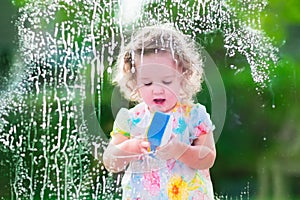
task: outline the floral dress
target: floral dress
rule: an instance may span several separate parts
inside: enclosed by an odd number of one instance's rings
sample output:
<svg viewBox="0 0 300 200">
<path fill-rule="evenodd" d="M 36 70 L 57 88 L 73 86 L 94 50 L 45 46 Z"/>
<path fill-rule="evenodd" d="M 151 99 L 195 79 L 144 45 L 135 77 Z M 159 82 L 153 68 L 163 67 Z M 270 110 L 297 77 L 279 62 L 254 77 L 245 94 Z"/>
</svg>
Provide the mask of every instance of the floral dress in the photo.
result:
<svg viewBox="0 0 300 200">
<path fill-rule="evenodd" d="M 181 162 L 174 159 L 164 160 L 158 159 L 155 154 L 144 155 L 138 160 L 132 161 L 126 170 L 122 180 L 123 200 L 183 200 L 214 200 L 212 183 L 210 177 L 209 169 L 201 170 L 192 169 Z M 198 103 L 190 106 L 178 103 L 170 114 L 172 117 L 172 132 L 183 142 L 190 145 L 196 138 L 202 134 L 212 134 L 214 127 L 204 106 Z M 128 119 L 125 120 L 129 128 L 129 132 L 124 130 L 115 122 L 112 134 L 122 134 L 127 137 L 131 137 L 145 138 L 147 128 L 151 122 L 152 114 L 145 103 L 141 103 L 129 110 Z M 118 117 L 117 114 L 116 122 Z"/>
</svg>

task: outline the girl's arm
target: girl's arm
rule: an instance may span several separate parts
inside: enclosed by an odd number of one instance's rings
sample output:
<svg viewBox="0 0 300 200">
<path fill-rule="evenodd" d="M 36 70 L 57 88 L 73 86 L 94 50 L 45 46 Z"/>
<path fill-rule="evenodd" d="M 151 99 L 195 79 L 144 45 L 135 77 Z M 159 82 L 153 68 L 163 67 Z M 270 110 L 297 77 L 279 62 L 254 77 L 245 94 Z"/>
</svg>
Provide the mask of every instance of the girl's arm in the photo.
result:
<svg viewBox="0 0 300 200">
<path fill-rule="evenodd" d="M 103 154 L 103 163 L 107 170 L 114 172 L 119 172 L 125 170 L 126 166 L 132 161 L 134 160 L 138 160 L 140 155 L 146 153 L 149 146 L 149 143 L 145 141 L 137 139 L 130 139 L 127 137 L 121 134 L 117 134 L 113 135 L 111 140 L 108 146 L 105 150 Z"/>
<path fill-rule="evenodd" d="M 192 144 L 184 148 L 183 154 L 178 158 L 178 160 L 184 163 L 188 166 L 192 168 L 199 169 L 207 169 L 212 167 L 214 163 L 216 157 L 216 153 L 214 140 L 212 132 L 199 136 L 197 139 L 196 138 Z"/>
<path fill-rule="evenodd" d="M 195 169 L 207 169 L 212 167 L 215 161 L 216 153 L 213 136 L 212 132 L 201 135 L 196 139 L 195 139 L 191 145 L 186 144 L 179 141 L 176 136 L 172 138 L 168 144 L 164 146 L 158 148 L 157 155 L 159 158 L 167 160 L 172 158 L 180 161 L 184 163 L 188 166 Z"/>
</svg>

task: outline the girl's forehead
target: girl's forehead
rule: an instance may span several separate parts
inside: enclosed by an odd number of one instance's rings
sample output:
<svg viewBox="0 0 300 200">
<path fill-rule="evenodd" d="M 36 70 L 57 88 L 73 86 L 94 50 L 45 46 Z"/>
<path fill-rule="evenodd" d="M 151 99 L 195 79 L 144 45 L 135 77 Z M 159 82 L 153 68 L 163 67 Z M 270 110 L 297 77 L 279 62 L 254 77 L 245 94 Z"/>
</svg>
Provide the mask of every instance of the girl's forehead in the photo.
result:
<svg viewBox="0 0 300 200">
<path fill-rule="evenodd" d="M 153 63 L 149 63 L 147 64 L 143 64 L 138 67 L 137 68 L 137 75 L 138 79 L 143 79 L 152 78 L 150 79 L 157 78 L 164 78 L 179 77 L 180 75 L 180 74 L 179 70 L 174 67 L 176 66 L 171 66 L 163 64 Z"/>
<path fill-rule="evenodd" d="M 179 63 L 172 56 L 170 52 L 161 52 L 159 53 L 147 54 L 138 58 L 136 64 L 137 70 L 137 74 L 138 78 L 146 78 L 155 77 L 160 78 L 176 76 L 180 76 L 180 68 L 177 63 Z"/>
<path fill-rule="evenodd" d="M 136 63 L 137 65 L 137 67 L 144 65 L 156 64 L 165 65 L 170 67 L 177 68 L 177 60 L 173 57 L 172 57 L 171 53 L 167 52 L 163 52 L 165 53 L 157 53 L 142 55 L 139 56 Z"/>
</svg>

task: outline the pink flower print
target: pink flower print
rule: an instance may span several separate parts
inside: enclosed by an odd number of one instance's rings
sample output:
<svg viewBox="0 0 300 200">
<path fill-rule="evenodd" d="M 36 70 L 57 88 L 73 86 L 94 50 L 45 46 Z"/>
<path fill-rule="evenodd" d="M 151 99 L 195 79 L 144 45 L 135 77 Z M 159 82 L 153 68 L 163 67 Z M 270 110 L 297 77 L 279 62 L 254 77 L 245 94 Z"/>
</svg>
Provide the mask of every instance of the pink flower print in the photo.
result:
<svg viewBox="0 0 300 200">
<path fill-rule="evenodd" d="M 143 109 L 141 110 L 136 112 L 136 116 L 139 116 L 144 114 L 145 113 L 145 109 Z"/>
<path fill-rule="evenodd" d="M 148 173 L 146 173 L 144 174 L 143 179 L 143 185 L 146 190 L 153 196 L 155 196 L 159 193 L 160 189 L 160 179 L 159 172 L 157 171 L 152 171 Z"/>
<path fill-rule="evenodd" d="M 204 123 L 200 123 L 200 125 L 196 126 L 196 131 L 195 136 L 198 137 L 203 134 L 207 134 L 208 132 L 208 128 Z"/>
</svg>

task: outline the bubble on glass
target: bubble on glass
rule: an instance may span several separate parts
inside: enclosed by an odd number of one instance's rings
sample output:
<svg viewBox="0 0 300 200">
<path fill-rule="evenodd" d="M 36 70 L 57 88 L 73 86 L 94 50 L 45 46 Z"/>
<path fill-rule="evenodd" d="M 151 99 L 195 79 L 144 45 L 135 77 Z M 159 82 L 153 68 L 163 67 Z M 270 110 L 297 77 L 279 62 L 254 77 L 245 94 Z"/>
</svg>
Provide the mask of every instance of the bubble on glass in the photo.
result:
<svg viewBox="0 0 300 200">
<path fill-rule="evenodd" d="M 140 0 L 135 2 L 124 0 L 117 1 L 63 0 L 51 1 L 29 0 L 19 4 L 13 0 L 19 7 L 16 25 L 18 29 L 18 49 L 13 71 L 14 77 L 7 90 L 1 93 L 0 118 L 0 150 L 3 157 L 0 162 L 0 168 L 7 169 L 8 188 L 7 192 L 0 194 L 1 198 L 22 199 L 107 199 L 120 198 L 121 174 L 114 175 L 105 171 L 101 159 L 102 153 L 108 142 L 108 134 L 103 131 L 99 123 L 102 119 L 102 110 L 105 93 L 104 77 L 105 71 L 111 76 L 114 62 L 119 51 L 131 38 L 132 31 L 144 26 L 162 23 L 170 23 L 194 39 L 201 35 L 203 43 L 213 41 L 212 35 L 217 32 L 222 32 L 227 58 L 242 54 L 249 64 L 253 80 L 257 86 L 258 92 L 269 83 L 272 67 L 276 65 L 278 49 L 272 45 L 272 40 L 261 31 L 259 14 L 267 5 L 267 1 L 239 1 L 239 5 L 234 5 L 235 1 L 181 1 Z M 125 100 L 116 99 L 113 95 L 110 111 L 115 113 L 122 106 L 128 107 L 129 103 Z M 236 65 L 230 65 L 237 75 L 243 68 Z M 118 97 L 119 93 L 113 93 Z"/>
</svg>

